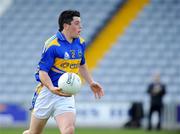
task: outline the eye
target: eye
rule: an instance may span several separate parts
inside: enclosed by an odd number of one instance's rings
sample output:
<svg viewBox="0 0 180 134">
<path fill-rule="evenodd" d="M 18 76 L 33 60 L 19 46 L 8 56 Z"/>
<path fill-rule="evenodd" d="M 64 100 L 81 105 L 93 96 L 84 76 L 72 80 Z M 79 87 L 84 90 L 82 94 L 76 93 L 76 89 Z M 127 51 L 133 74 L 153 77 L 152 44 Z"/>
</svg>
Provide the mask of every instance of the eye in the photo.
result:
<svg viewBox="0 0 180 134">
<path fill-rule="evenodd" d="M 75 25 L 79 25 L 81 23 L 79 22 L 75 22 Z"/>
</svg>

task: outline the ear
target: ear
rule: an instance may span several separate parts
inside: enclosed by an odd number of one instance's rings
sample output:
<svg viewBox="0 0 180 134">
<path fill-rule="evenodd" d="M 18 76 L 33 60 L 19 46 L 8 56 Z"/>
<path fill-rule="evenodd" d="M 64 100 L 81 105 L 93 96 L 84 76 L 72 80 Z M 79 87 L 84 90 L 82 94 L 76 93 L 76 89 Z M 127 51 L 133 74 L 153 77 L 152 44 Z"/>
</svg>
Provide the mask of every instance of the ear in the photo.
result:
<svg viewBox="0 0 180 134">
<path fill-rule="evenodd" d="M 69 25 L 65 23 L 64 22 L 63 27 L 65 30 L 69 28 L 68 27 Z"/>
</svg>

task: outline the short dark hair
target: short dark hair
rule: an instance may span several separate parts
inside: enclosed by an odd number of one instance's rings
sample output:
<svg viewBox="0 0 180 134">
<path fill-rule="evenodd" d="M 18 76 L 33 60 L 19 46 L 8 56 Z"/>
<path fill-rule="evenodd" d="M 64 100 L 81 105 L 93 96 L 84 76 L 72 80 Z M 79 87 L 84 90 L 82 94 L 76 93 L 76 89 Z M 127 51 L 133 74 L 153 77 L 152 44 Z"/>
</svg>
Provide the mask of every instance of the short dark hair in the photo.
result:
<svg viewBox="0 0 180 134">
<path fill-rule="evenodd" d="M 62 31 L 63 29 L 63 25 L 64 23 L 69 24 L 71 24 L 71 20 L 72 21 L 74 16 L 80 17 L 80 12 L 75 10 L 66 10 L 62 12 L 59 17 L 58 21 L 59 27 L 59 31 Z"/>
</svg>

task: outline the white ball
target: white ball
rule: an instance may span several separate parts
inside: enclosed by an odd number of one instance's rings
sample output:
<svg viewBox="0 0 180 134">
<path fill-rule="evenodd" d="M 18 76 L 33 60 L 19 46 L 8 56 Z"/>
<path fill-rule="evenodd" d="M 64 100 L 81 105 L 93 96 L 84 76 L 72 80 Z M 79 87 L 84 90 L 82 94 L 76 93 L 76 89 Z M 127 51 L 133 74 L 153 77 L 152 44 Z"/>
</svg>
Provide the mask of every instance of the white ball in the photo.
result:
<svg viewBox="0 0 180 134">
<path fill-rule="evenodd" d="M 77 74 L 73 73 L 65 73 L 59 78 L 58 83 L 58 87 L 61 88 L 63 93 L 67 93 L 73 95 L 79 92 L 81 88 L 81 79 Z"/>
</svg>

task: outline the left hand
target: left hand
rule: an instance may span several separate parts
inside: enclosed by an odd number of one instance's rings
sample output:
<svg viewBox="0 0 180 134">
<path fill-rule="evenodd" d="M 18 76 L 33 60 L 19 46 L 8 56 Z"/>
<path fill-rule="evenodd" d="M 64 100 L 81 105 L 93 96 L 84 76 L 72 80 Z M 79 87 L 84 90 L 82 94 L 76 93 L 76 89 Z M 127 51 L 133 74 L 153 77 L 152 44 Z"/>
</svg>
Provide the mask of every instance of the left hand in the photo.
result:
<svg viewBox="0 0 180 134">
<path fill-rule="evenodd" d="M 90 85 L 90 87 L 94 94 L 96 99 L 98 98 L 99 100 L 103 95 L 104 97 L 104 93 L 103 89 L 100 84 L 96 82 L 92 82 Z"/>
</svg>

